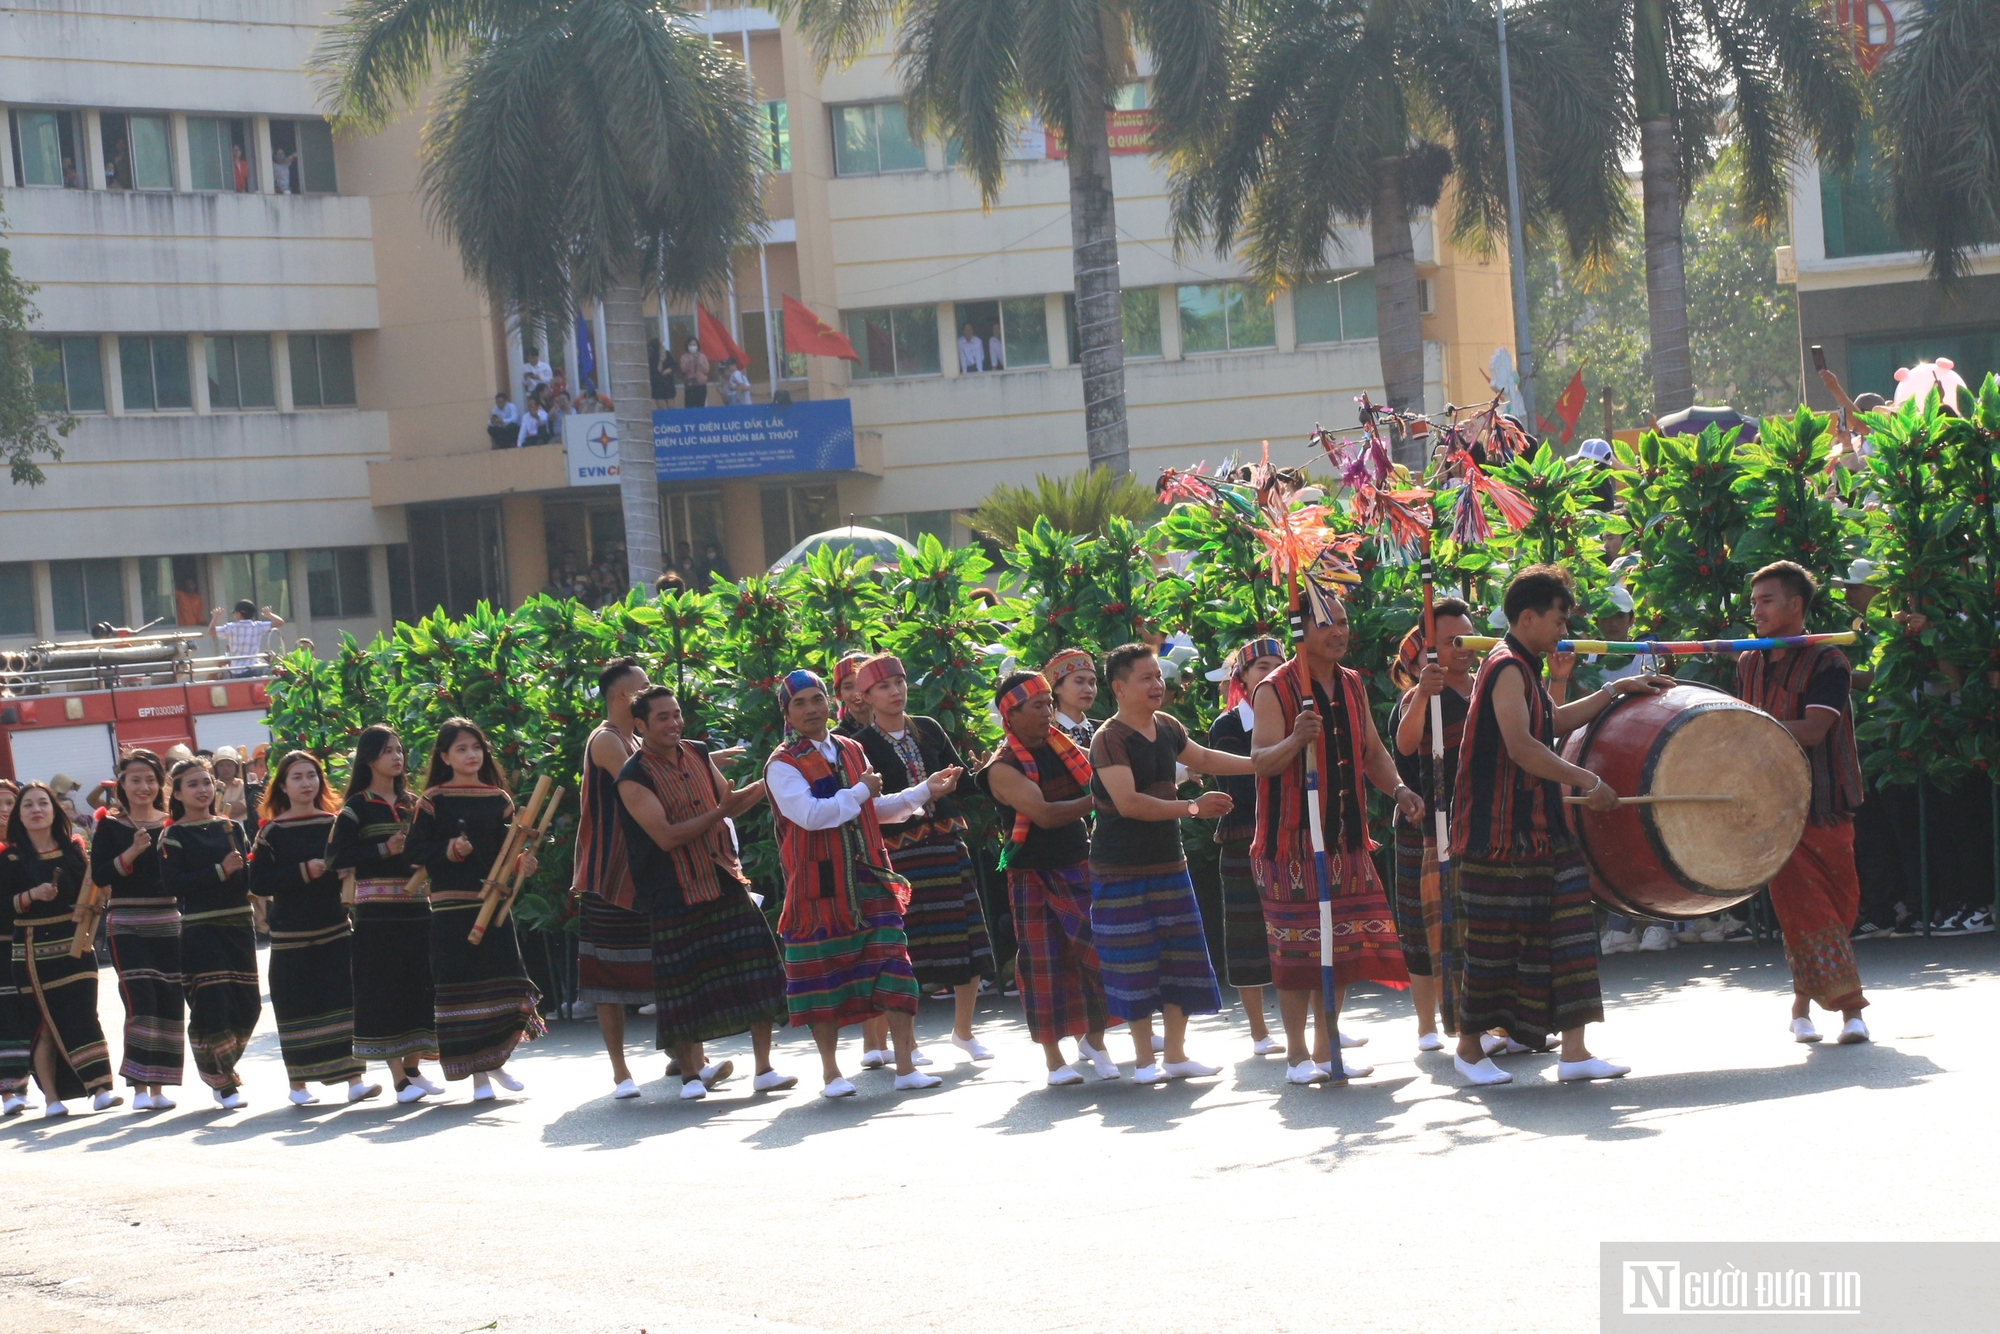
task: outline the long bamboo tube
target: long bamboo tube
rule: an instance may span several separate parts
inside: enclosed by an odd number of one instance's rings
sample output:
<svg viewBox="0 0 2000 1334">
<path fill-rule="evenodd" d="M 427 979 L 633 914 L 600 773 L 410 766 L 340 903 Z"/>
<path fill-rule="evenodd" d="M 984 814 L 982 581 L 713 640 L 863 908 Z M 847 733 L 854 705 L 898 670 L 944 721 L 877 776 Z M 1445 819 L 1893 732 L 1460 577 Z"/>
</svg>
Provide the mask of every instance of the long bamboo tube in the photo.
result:
<svg viewBox="0 0 2000 1334">
<path fill-rule="evenodd" d="M 523 851 L 539 847 L 545 837 L 557 806 L 564 794 L 564 788 L 557 787 L 552 793 L 543 811 L 532 840 Z M 525 874 L 517 868 L 513 873 L 513 881 L 495 918 L 495 926 L 504 925 L 508 919 L 509 913 L 525 882 Z"/>
</svg>

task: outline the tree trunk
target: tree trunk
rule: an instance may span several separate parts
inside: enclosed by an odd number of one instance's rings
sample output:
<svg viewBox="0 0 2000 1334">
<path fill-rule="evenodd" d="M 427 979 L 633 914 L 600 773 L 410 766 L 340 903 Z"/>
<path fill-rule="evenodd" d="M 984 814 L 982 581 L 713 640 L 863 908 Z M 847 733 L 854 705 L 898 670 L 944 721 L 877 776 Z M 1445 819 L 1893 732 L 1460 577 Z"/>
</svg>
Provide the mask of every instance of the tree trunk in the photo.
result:
<svg viewBox="0 0 2000 1334">
<path fill-rule="evenodd" d="M 1422 412 L 1424 363 L 1418 302 L 1418 288 L 1410 214 L 1404 188 L 1404 164 L 1401 156 L 1385 156 L 1374 160 L 1373 198 L 1370 211 L 1378 327 L 1378 348 L 1387 405 L 1398 410 Z M 1417 467 L 1422 458 L 1404 458 L 1400 440 L 1397 460 Z"/>
<path fill-rule="evenodd" d="M 602 350 L 617 419 L 619 443 L 619 484 L 630 583 L 650 596 L 661 567 L 660 507 L 651 415 L 651 388 L 643 310 L 643 290 L 637 260 L 617 273 L 604 297 L 607 347 Z"/>
<path fill-rule="evenodd" d="M 1074 284 L 1080 349 L 1074 350 L 1082 369 L 1087 455 L 1090 467 L 1124 475 L 1130 470 L 1122 346 L 1122 304 L 1113 191 L 1110 172 L 1108 132 L 1104 115 L 1095 108 L 1102 98 L 1084 98 L 1091 110 L 1082 115 L 1065 145 L 1070 188 Z"/>
<path fill-rule="evenodd" d="M 1687 320 L 1678 155 L 1672 118 L 1664 116 L 1643 120 L 1640 125 L 1646 277 L 1655 419 L 1693 405 L 1694 392 Z"/>
</svg>

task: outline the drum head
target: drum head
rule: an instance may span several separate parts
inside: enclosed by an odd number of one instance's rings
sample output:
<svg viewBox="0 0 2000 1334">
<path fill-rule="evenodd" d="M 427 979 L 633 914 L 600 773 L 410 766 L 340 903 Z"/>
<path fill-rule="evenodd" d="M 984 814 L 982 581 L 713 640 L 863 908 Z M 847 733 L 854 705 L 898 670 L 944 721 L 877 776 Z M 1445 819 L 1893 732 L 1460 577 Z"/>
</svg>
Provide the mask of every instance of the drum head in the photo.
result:
<svg viewBox="0 0 2000 1334">
<path fill-rule="evenodd" d="M 1803 832 L 1810 806 L 1811 780 L 1808 760 L 1788 731 L 1762 711 L 1718 699 L 1716 706 L 1691 708 L 1664 737 L 1650 767 L 1649 794 L 1730 794 L 1734 801 L 1652 805 L 1642 809 L 1651 835 L 1685 877 L 1712 891 L 1748 891 L 1765 885 L 1786 863 Z"/>
</svg>

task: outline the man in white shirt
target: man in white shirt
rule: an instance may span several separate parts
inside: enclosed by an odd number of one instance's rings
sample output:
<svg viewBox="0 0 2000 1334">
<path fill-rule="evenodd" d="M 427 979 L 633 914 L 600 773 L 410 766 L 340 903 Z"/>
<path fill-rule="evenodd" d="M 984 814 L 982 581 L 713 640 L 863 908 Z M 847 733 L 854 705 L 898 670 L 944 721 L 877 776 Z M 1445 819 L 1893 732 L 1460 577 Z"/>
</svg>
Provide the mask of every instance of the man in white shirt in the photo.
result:
<svg viewBox="0 0 2000 1334">
<path fill-rule="evenodd" d="M 265 640 L 272 630 L 286 622 L 268 606 L 261 608 L 247 598 L 235 603 L 233 619 L 225 621 L 222 607 L 213 608 L 209 630 L 225 647 L 229 655 L 228 674 L 233 677 L 247 677 L 259 674 L 263 670 Z"/>
<path fill-rule="evenodd" d="M 513 447 L 517 442 L 521 413 L 505 391 L 495 394 L 493 408 L 489 414 L 488 434 L 495 449 Z"/>
<path fill-rule="evenodd" d="M 972 323 L 967 320 L 957 341 L 960 373 L 976 373 L 984 370 L 984 343 L 977 334 Z"/>
<path fill-rule="evenodd" d="M 771 753 L 765 772 L 787 892 L 777 926 L 784 950 L 787 1004 L 793 1026 L 810 1026 L 822 1058 L 825 1098 L 851 1096 L 857 1089 L 838 1069 L 838 1029 L 886 1015 L 896 1058 L 895 1088 L 902 1091 L 934 1087 L 942 1081 L 915 1068 L 913 1022 L 919 997 L 902 922 L 909 886 L 890 869 L 879 821 L 898 822 L 954 787 L 963 770 L 948 767 L 897 794 L 882 796 L 880 775 L 870 768 L 859 744 L 828 731 L 829 705 L 825 684 L 812 671 L 796 670 L 781 680 L 777 695 L 791 736 Z"/>
<path fill-rule="evenodd" d="M 522 385 L 524 398 L 531 396 L 537 388 L 551 382 L 553 378 L 553 369 L 545 356 L 537 348 L 529 347 L 526 352 L 522 369 Z"/>
</svg>

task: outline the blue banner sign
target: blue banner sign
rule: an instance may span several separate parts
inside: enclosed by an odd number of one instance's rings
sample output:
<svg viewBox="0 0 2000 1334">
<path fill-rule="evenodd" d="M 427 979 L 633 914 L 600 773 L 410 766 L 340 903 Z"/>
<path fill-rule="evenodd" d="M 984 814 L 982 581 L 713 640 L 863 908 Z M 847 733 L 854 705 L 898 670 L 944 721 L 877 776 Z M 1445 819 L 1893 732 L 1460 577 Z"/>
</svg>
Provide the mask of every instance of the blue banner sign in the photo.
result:
<svg viewBox="0 0 2000 1334">
<path fill-rule="evenodd" d="M 652 414 L 657 475 L 660 481 L 704 479 L 740 476 L 848 470 L 855 468 L 854 433 L 848 399 L 808 400 L 782 407 L 760 404 L 657 410 Z"/>
</svg>

